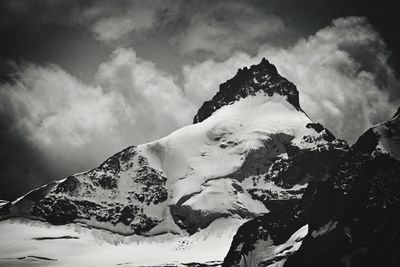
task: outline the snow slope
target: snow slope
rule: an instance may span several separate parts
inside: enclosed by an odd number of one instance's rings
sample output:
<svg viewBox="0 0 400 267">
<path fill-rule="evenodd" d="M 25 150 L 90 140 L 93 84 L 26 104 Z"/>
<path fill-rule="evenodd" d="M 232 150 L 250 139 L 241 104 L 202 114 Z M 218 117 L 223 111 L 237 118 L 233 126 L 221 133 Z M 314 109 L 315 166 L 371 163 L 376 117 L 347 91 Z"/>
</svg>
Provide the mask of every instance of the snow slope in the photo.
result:
<svg viewBox="0 0 400 267">
<path fill-rule="evenodd" d="M 300 141 L 304 135 L 318 135 L 313 129 L 308 129 L 304 126 L 311 122 L 305 114 L 296 110 L 280 96 L 267 97 L 263 92 L 256 95 L 242 99 L 231 105 L 223 107 L 215 112 L 212 117 L 200 123 L 185 127 L 156 142 L 170 154 L 164 155 L 153 155 L 161 159 L 162 166 L 169 166 L 164 169 L 174 185 L 174 190 L 171 202 L 176 203 L 182 197 L 191 193 L 200 191 L 202 184 L 208 180 L 228 175 L 241 167 L 244 161 L 246 154 L 261 147 L 276 134 L 284 134 L 290 136 L 295 141 Z M 173 164 L 177 161 L 181 164 Z"/>
</svg>

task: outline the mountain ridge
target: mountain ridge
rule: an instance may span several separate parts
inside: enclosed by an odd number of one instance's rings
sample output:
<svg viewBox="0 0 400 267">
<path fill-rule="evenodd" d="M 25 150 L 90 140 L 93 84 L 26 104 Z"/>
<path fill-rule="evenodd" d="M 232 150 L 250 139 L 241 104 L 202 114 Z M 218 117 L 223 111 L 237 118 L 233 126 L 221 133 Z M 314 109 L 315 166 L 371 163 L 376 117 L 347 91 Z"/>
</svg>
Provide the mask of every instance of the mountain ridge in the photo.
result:
<svg viewBox="0 0 400 267">
<path fill-rule="evenodd" d="M 129 147 L 113 155 L 96 168 L 82 173 L 75 174 L 32 191 L 16 201 L 0 206 L 0 220 L 15 217 L 24 217 L 48 222 L 54 225 L 65 226 L 76 224 L 110 231 L 122 235 L 149 239 L 173 235 L 172 242 L 194 242 L 193 245 L 178 245 L 186 249 L 196 249 L 199 243 L 218 242 L 219 261 L 229 248 L 229 242 L 221 243 L 217 237 L 231 238 L 240 225 L 261 215 L 275 212 L 283 207 L 300 205 L 303 195 L 310 184 L 325 180 L 331 175 L 343 154 L 349 149 L 347 143 L 334 137 L 331 132 L 318 123 L 313 122 L 299 106 L 297 89 L 292 83 L 279 75 L 275 66 L 263 59 L 260 64 L 239 71 L 235 77 L 225 83 L 211 101 L 212 109 L 200 108 L 197 116 L 200 121 L 177 130 L 169 135 L 149 143 Z M 197 242 L 200 236 L 210 236 L 203 242 Z"/>
<path fill-rule="evenodd" d="M 311 122 L 301 109 L 298 102 L 298 91 L 294 85 L 278 74 L 276 67 L 263 58 L 260 64 L 239 70 L 237 75 L 223 84 L 212 101 L 228 94 L 237 100 L 228 103 L 217 101 L 221 106 L 200 123 L 185 127 L 159 140 L 142 145 L 129 147 L 109 158 L 98 167 L 90 171 L 70 176 L 58 182 L 52 183 L 31 192 L 13 203 L 10 209 L 10 216 L 22 216 L 43 218 L 54 224 L 63 224 L 77 221 L 109 229 L 118 229 L 127 225 L 132 229 L 127 232 L 118 230 L 121 234 L 135 233 L 143 234 L 172 216 L 170 228 L 183 228 L 193 233 L 205 227 L 216 218 L 237 214 L 242 218 L 251 217 L 267 210 L 275 206 L 275 201 L 299 199 L 308 180 L 326 176 L 326 171 L 334 166 L 324 155 L 334 161 L 348 148 L 345 143 L 336 139 L 331 133 L 320 124 Z M 229 193 L 234 195 L 226 208 L 217 210 L 212 206 L 202 207 L 201 203 L 216 187 L 220 198 Z M 323 162 L 322 167 L 304 165 L 301 170 L 293 165 L 292 161 L 304 162 L 311 159 Z M 180 145 L 185 142 L 192 144 L 197 142 L 199 146 L 192 151 Z M 262 186 L 275 185 L 277 191 L 265 191 Z M 182 166 L 176 169 L 176 161 L 187 162 Z M 276 110 L 280 112 L 279 116 L 275 114 Z M 275 147 L 275 152 L 271 151 L 271 147 Z M 208 160 L 212 157 L 216 162 Z M 249 87 L 249 81 L 253 82 Z"/>
</svg>

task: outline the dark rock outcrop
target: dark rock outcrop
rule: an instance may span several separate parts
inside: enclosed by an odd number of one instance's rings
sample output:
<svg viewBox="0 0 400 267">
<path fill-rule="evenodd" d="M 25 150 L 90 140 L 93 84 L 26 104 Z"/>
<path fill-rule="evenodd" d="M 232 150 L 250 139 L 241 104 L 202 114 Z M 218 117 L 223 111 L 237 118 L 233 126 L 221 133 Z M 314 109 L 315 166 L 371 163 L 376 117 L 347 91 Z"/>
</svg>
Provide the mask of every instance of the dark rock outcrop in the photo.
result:
<svg viewBox="0 0 400 267">
<path fill-rule="evenodd" d="M 259 65 L 253 65 L 249 68 L 240 69 L 234 77 L 221 85 L 216 95 L 210 100 L 205 102 L 194 117 L 194 123 L 199 123 L 212 115 L 217 110 L 222 107 L 249 95 L 254 95 L 257 91 L 262 91 L 266 93 L 270 96 L 278 94 L 286 97 L 287 101 L 293 105 L 297 110 L 301 110 L 299 103 L 299 95 L 295 85 L 279 75 L 276 67 L 267 60 L 264 57 Z"/>
<path fill-rule="evenodd" d="M 294 232 L 307 223 L 310 217 L 311 208 L 314 201 L 316 192 L 321 182 L 311 182 L 307 188 L 301 200 L 300 201 L 284 202 L 281 206 L 266 214 L 250 221 L 242 225 L 234 237 L 229 251 L 224 260 L 222 267 L 239 266 L 242 260 L 244 263 L 250 252 L 254 250 L 258 243 L 262 240 L 266 241 L 270 239 L 274 245 L 278 245 L 284 243 Z M 260 262 L 261 266 L 264 263 Z"/>
</svg>

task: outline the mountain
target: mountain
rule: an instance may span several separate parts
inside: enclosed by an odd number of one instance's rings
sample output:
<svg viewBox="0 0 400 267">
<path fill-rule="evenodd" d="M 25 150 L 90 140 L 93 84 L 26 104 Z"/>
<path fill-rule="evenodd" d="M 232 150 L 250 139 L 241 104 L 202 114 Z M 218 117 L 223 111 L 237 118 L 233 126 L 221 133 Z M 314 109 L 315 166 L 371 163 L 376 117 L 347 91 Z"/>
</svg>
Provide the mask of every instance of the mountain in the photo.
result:
<svg viewBox="0 0 400 267">
<path fill-rule="evenodd" d="M 400 262 L 399 236 L 400 224 L 400 164 L 400 115 L 398 111 L 393 118 L 366 131 L 343 157 L 334 173 L 325 181 L 315 183 L 313 187 L 308 187 L 302 199 L 298 204 L 283 211 L 274 211 L 256 219 L 250 221 L 241 226 L 234 238 L 229 252 L 225 258 L 223 266 L 353 266 L 399 266 Z M 304 230 L 307 226 L 308 231 Z"/>
<path fill-rule="evenodd" d="M 400 250 L 399 246 L 400 238 L 400 118 L 398 111 L 393 118 L 370 129 L 362 135 L 347 154 L 335 173 L 320 190 L 317 195 L 309 224 L 309 232 L 299 250 L 290 258 L 285 266 L 347 266 L 400 266 Z"/>
<path fill-rule="evenodd" d="M 228 249 L 231 238 L 239 226 L 244 222 L 285 207 L 301 205 L 302 196 L 308 185 L 325 180 L 332 175 L 340 159 L 348 150 L 347 142 L 337 139 L 319 123 L 312 122 L 300 107 L 298 91 L 292 83 L 279 75 L 275 66 L 263 59 L 260 64 L 239 70 L 233 78 L 222 84 L 216 95 L 202 106 L 195 117 L 194 124 L 186 126 L 161 139 L 145 144 L 129 147 L 109 158 L 98 167 L 43 186 L 0 208 L 0 218 L 4 220 L 21 217 L 45 222 L 60 227 L 48 226 L 52 229 L 66 229 L 72 225 L 99 229 L 126 236 L 135 236 L 144 242 L 158 240 L 167 235 L 180 244 L 180 249 L 199 248 L 203 240 L 210 240 L 206 248 L 212 243 L 222 244 L 217 249 L 219 254 L 212 259 L 221 260 Z M 0 227 L 5 229 L 7 220 Z M 220 242 L 221 238 L 228 241 Z"/>
</svg>

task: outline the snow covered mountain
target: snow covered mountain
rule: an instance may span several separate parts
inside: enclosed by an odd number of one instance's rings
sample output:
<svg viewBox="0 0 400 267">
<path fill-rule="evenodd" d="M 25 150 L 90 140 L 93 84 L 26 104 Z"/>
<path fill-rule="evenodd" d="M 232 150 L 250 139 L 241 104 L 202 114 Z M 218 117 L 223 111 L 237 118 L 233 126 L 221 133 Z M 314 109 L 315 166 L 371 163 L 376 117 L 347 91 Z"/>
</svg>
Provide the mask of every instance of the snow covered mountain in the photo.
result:
<svg viewBox="0 0 400 267">
<path fill-rule="evenodd" d="M 298 205 L 308 184 L 324 180 L 332 174 L 341 157 L 349 149 L 345 142 L 337 139 L 319 123 L 313 123 L 300 107 L 298 91 L 294 85 L 279 75 L 275 67 L 263 58 L 260 64 L 239 70 L 235 76 L 220 86 L 219 92 L 202 106 L 195 117 L 194 124 L 182 128 L 161 139 L 146 144 L 129 147 L 109 158 L 97 168 L 50 183 L 30 192 L 11 203 L 6 203 L 0 207 L 0 216 L 2 220 L 19 217 L 44 221 L 54 225 L 65 225 L 76 224 L 106 230 L 123 235 L 153 237 L 172 234 L 179 238 L 187 236 L 201 236 L 217 227 L 219 236 L 232 236 L 241 223 L 287 205 Z M 225 254 L 229 246 L 228 242 L 219 249 Z M 8 221 L 4 221 L 0 226 L 4 228 Z M 223 221 L 224 227 L 219 226 Z"/>
<path fill-rule="evenodd" d="M 332 176 L 325 181 L 317 182 L 307 188 L 302 200 L 294 206 L 283 210 L 271 212 L 259 218 L 250 221 L 241 226 L 234 238 L 229 252 L 225 258 L 223 266 L 351 266 L 399 266 L 400 262 L 399 238 L 400 222 L 400 115 L 398 111 L 392 119 L 373 127 L 363 134 L 346 154 Z M 308 226 L 308 233 L 303 229 Z"/>
</svg>

